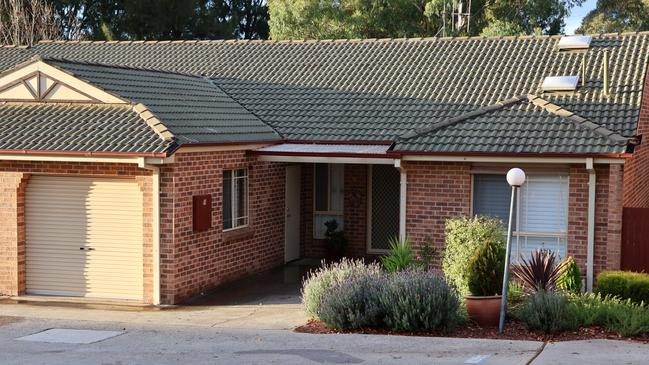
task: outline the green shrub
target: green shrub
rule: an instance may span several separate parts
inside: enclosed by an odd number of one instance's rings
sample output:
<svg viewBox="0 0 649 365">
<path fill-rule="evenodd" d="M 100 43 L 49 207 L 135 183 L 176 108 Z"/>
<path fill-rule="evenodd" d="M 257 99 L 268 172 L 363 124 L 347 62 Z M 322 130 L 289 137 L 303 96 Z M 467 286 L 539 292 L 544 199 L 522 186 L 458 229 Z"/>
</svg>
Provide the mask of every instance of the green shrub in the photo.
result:
<svg viewBox="0 0 649 365">
<path fill-rule="evenodd" d="M 514 280 L 510 280 L 508 287 L 507 304 L 508 308 L 514 309 L 524 301 L 525 297 L 525 293 L 524 288 L 519 282 Z"/>
<path fill-rule="evenodd" d="M 344 259 L 339 262 L 327 264 L 324 261 L 322 267 L 309 273 L 302 286 L 302 299 L 306 314 L 311 317 L 317 318 L 320 306 L 325 292 L 334 285 L 339 284 L 350 278 L 356 278 L 364 276 L 380 277 L 382 271 L 381 266 L 375 263 L 367 264 L 362 260 L 356 260 Z"/>
<path fill-rule="evenodd" d="M 568 324 L 568 301 L 566 297 L 560 294 L 540 290 L 535 293 L 528 296 L 523 304 L 517 309 L 516 317 L 525 322 L 530 329 L 536 330 L 540 330 L 546 333 L 554 333 L 567 328 Z"/>
<path fill-rule="evenodd" d="M 387 275 L 379 290 L 379 298 L 384 316 L 384 323 L 393 330 L 407 330 L 412 331 L 421 330 L 450 331 L 463 320 L 459 312 L 460 306 L 460 300 L 455 291 L 448 285 L 444 279 L 430 271 L 426 271 L 419 269 L 411 269 Z"/>
<path fill-rule="evenodd" d="M 446 245 L 442 260 L 442 269 L 448 282 L 455 286 L 461 295 L 469 295 L 468 280 L 468 267 L 469 261 L 478 246 L 486 240 L 500 242 L 504 241 L 504 234 L 505 230 L 500 220 L 492 218 L 482 217 L 474 217 L 472 218 L 456 218 L 447 220 L 445 231 L 445 241 Z"/>
<path fill-rule="evenodd" d="M 649 333 L 649 308 L 629 301 L 610 296 L 603 296 L 600 294 L 585 294 L 580 295 L 571 296 L 567 307 L 568 311 L 568 323 L 567 327 L 571 328 L 595 325 L 604 327 L 609 330 L 618 332 L 624 336 L 635 336 Z"/>
<path fill-rule="evenodd" d="M 581 293 L 581 274 L 578 265 L 572 257 L 568 257 L 565 262 L 565 269 L 558 279 L 557 284 L 557 288 L 566 292 L 574 294 L 578 294 Z"/>
<path fill-rule="evenodd" d="M 629 299 L 634 302 L 640 304 L 640 303 L 649 304 L 649 274 L 620 271 L 606 271 L 599 274 L 597 278 L 597 292 L 603 295 L 609 295 L 618 297 L 624 299 Z"/>
<path fill-rule="evenodd" d="M 470 293 L 475 296 L 485 296 L 500 295 L 502 291 L 506 251 L 505 244 L 501 241 L 496 241 L 486 240 L 475 251 L 474 256 L 470 259 L 468 267 L 469 272 L 467 278 L 467 282 Z"/>
<path fill-rule="evenodd" d="M 334 285 L 325 291 L 317 314 L 320 320 L 327 324 L 330 328 L 341 329 L 352 329 L 370 326 L 376 326 L 381 324 L 381 320 L 382 312 L 378 296 L 381 283 L 381 278 L 373 275 L 363 275 L 362 277 L 350 278 L 340 283 Z"/>
<path fill-rule="evenodd" d="M 418 265 L 412 250 L 411 243 L 407 238 L 401 239 L 394 237 L 389 240 L 390 254 L 381 257 L 381 261 L 385 269 L 389 272 L 401 271 Z"/>
</svg>

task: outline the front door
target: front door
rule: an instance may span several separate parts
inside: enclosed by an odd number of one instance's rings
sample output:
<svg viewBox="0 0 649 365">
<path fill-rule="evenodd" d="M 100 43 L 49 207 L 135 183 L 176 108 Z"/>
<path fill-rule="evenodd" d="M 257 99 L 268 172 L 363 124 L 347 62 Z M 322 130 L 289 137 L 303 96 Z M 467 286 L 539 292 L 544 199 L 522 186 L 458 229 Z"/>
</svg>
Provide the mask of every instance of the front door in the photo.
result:
<svg viewBox="0 0 649 365">
<path fill-rule="evenodd" d="M 301 181 L 301 167 L 298 165 L 286 167 L 285 200 L 285 262 L 293 261 L 300 258 L 300 203 Z"/>
</svg>

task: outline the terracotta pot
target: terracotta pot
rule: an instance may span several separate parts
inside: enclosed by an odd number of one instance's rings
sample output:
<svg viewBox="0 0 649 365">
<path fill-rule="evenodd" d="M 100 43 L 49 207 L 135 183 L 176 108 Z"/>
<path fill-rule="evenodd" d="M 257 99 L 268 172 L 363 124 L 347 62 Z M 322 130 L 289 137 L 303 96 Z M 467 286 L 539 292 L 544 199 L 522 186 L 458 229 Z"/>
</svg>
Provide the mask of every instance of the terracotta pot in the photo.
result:
<svg viewBox="0 0 649 365">
<path fill-rule="evenodd" d="M 466 308 L 470 319 L 474 321 L 482 327 L 491 327 L 498 326 L 499 322 L 500 314 L 501 296 L 466 296 L 465 299 Z"/>
</svg>

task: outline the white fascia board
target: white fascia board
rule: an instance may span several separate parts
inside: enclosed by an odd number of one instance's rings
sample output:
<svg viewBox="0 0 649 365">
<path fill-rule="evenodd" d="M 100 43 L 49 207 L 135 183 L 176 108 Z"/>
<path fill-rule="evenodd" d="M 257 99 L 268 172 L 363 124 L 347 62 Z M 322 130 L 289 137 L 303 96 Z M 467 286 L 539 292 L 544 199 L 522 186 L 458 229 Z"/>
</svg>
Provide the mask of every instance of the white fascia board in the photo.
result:
<svg viewBox="0 0 649 365">
<path fill-rule="evenodd" d="M 69 162 L 102 163 L 125 163 L 140 164 L 144 157 L 135 157 L 131 156 L 119 157 L 81 156 L 48 155 L 24 154 L 25 155 L 7 154 L 4 155 L 0 154 L 0 161 L 38 161 Z"/>
<path fill-rule="evenodd" d="M 406 155 L 401 157 L 401 161 L 425 161 L 448 162 L 469 162 L 514 163 L 537 163 L 541 164 L 554 163 L 577 163 L 582 164 L 585 162 L 585 158 L 581 157 L 516 157 L 480 156 L 453 156 L 431 155 Z M 593 158 L 594 163 L 599 164 L 625 164 L 625 158 Z"/>
</svg>

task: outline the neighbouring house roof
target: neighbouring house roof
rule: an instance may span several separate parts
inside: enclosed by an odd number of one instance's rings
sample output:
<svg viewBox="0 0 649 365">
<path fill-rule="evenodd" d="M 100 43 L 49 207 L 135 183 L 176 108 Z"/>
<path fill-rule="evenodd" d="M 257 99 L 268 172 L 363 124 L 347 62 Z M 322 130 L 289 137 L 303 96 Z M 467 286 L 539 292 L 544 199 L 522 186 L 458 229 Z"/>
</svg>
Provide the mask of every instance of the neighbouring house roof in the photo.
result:
<svg viewBox="0 0 649 365">
<path fill-rule="evenodd" d="M 557 50 L 559 36 L 486 38 L 453 38 L 276 42 L 270 41 L 96 42 L 44 42 L 30 48 L 0 48 L 0 71 L 35 55 L 64 60 L 59 66 L 111 92 L 128 95 L 145 105 L 182 141 L 181 135 L 200 142 L 215 142 L 218 135 L 229 128 L 256 138 L 270 138 L 275 131 L 286 141 L 335 142 L 394 142 L 395 151 L 442 153 L 523 153 L 608 154 L 625 152 L 628 139 L 636 134 L 649 53 L 649 33 L 595 35 L 587 51 L 569 52 Z M 211 124 L 214 133 L 189 133 L 207 120 L 200 115 L 196 124 L 185 118 L 184 110 L 208 108 L 204 103 L 183 109 L 183 102 L 172 103 L 156 94 L 168 87 L 173 88 L 175 97 L 194 90 L 200 95 L 221 92 L 230 99 L 226 104 L 234 110 L 249 112 L 254 118 L 239 122 L 237 113 L 228 110 L 220 115 L 232 124 Z M 586 76 L 574 93 L 541 93 L 540 86 L 546 76 L 579 76 Z M 530 94 L 575 116 L 571 120 L 566 113 L 555 113 L 524 98 L 514 103 L 495 108 L 500 102 Z M 610 54 L 609 94 L 603 92 L 603 56 L 605 49 Z M 159 82 L 145 80 L 151 74 L 165 74 Z M 216 90 L 209 89 L 201 77 L 209 77 Z M 191 79 L 186 89 L 181 88 L 184 78 Z M 607 137 L 602 130 L 611 131 Z"/>
<path fill-rule="evenodd" d="M 95 152 L 160 153 L 166 151 L 173 142 L 164 140 L 142 120 L 139 113 L 129 104 L 85 104 L 0 102 L 0 150 L 7 151 L 34 150 L 46 151 Z"/>
</svg>

